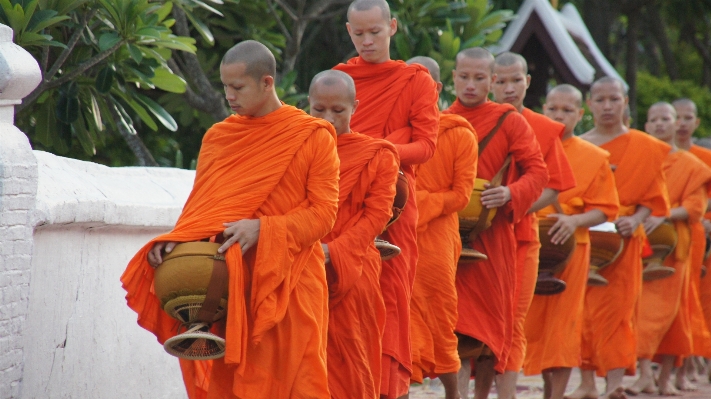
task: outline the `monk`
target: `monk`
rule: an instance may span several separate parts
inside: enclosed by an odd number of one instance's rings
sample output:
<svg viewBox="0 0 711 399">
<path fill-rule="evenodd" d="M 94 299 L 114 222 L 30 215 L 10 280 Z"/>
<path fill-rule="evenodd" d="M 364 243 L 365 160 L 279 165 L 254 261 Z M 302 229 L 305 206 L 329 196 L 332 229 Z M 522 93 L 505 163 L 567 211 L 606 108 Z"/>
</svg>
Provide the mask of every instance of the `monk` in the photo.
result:
<svg viewBox="0 0 711 399">
<path fill-rule="evenodd" d="M 408 395 L 412 371 L 410 329 L 410 302 L 418 255 L 416 241 L 417 206 L 415 191 L 416 183 L 414 166 L 426 162 L 434 155 L 439 122 L 437 102 L 438 98 L 436 85 L 426 68 L 418 64 L 407 65 L 404 61 L 391 61 L 389 52 L 390 38 L 397 32 L 397 21 L 391 17 L 389 6 L 385 0 L 355 0 L 349 6 L 347 16 L 347 30 L 359 56 L 333 67 L 350 75 L 355 80 L 357 97 L 360 102 L 359 109 L 350 122 L 354 131 L 393 143 L 398 152 L 401 168 L 409 182 L 409 196 L 405 208 L 396 222 L 388 227 L 382 238 L 400 248 L 401 255 L 382 263 L 381 286 L 386 307 L 386 325 L 382 343 L 383 350 L 381 388 L 382 397 L 392 399 Z"/>
<path fill-rule="evenodd" d="M 651 365 L 654 354 L 660 354 L 662 367 L 657 381 L 659 394 L 667 396 L 679 394 L 669 379 L 676 359 L 691 355 L 693 342 L 689 308 L 689 292 L 692 238 L 690 224 L 699 222 L 706 208 L 706 186 L 711 179 L 711 170 L 689 152 L 676 148 L 674 138 L 677 127 L 677 115 L 673 105 L 660 101 L 649 108 L 645 128 L 653 136 L 671 145 L 672 149 L 663 164 L 672 207 L 669 218 L 650 216 L 645 222 L 645 231 L 648 235 L 662 223 L 669 221 L 673 223 L 678 239 L 675 250 L 665 260 L 664 265 L 676 271 L 668 277 L 643 283 L 638 319 L 638 350 L 640 377 L 627 391 L 632 394 L 656 392 Z"/>
<path fill-rule="evenodd" d="M 160 343 L 175 335 L 176 321 L 161 309 L 160 301 L 152 291 L 154 270 L 179 242 L 197 241 L 222 234 L 226 240 L 217 251 L 225 256 L 229 277 L 229 296 L 226 319 L 212 326 L 226 340 L 225 357 L 210 361 L 180 361 L 189 398 L 330 398 L 327 380 L 326 353 L 328 318 L 328 291 L 323 253 L 319 239 L 332 230 L 338 204 L 338 162 L 334 129 L 329 123 L 280 102 L 275 91 L 276 64 L 273 55 L 264 45 L 252 40 L 239 43 L 227 51 L 220 66 L 220 74 L 228 104 L 236 114 L 212 126 L 205 135 L 199 155 L 194 186 L 174 229 L 152 240 L 134 256 L 121 278 L 129 307 L 137 312 L 139 325 L 156 335 Z"/>
<path fill-rule="evenodd" d="M 541 194 L 548 180 L 545 164 L 533 132 L 521 114 L 510 104 L 499 104 L 488 100 L 487 96 L 495 80 L 493 55 L 483 48 L 468 48 L 457 54 L 453 77 L 457 101 L 443 113 L 461 115 L 469 121 L 477 132 L 479 144 L 489 135 L 494 134 L 484 149 L 480 148 L 477 171 L 478 177 L 490 181 L 504 168 L 506 159 L 510 154 L 514 161 L 511 174 L 505 173 L 501 186 L 486 185 L 481 197 L 482 206 L 489 208 L 498 208 L 489 228 L 478 234 L 472 245 L 477 250 L 489 256 L 487 260 L 459 267 L 456 276 L 459 318 L 456 326 L 462 363 L 459 375 L 459 389 L 461 397 L 467 397 L 472 360 L 476 363 L 475 398 L 486 398 L 493 382 L 495 372 L 503 373 L 510 348 L 513 331 L 514 298 L 516 282 L 515 238 L 512 224 L 521 220 Z M 496 130 L 497 122 L 502 122 Z"/>
<path fill-rule="evenodd" d="M 511 104 L 521 113 L 533 130 L 540 147 L 549 175 L 549 181 L 543 192 L 524 218 L 513 227 L 517 241 L 516 268 L 516 284 L 514 325 L 512 346 L 506 361 L 505 373 L 496 377 L 497 395 L 502 399 L 511 399 L 515 398 L 517 377 L 523 365 L 526 348 L 526 339 L 524 331 L 524 325 L 527 313 L 534 295 L 538 271 L 540 243 L 538 229 L 538 221 L 534 213 L 557 201 L 558 193 L 575 187 L 575 179 L 561 142 L 561 137 L 565 130 L 565 126 L 527 108 L 523 104 L 532 77 L 528 74 L 528 62 L 520 54 L 505 52 L 496 56 L 495 68 L 496 80 L 492 88 L 495 102 Z"/>
<path fill-rule="evenodd" d="M 421 383 L 424 376 L 439 377 L 444 387 L 446 399 L 460 399 L 457 387 L 457 375 L 460 365 L 457 349 L 458 340 L 454 332 L 457 321 L 457 295 L 455 283 L 457 264 L 462 247 L 457 211 L 464 209 L 468 205 L 476 173 L 478 143 L 473 127 L 461 116 L 450 114 L 441 114 L 435 156 L 417 168 L 418 180 L 416 195 L 418 207 L 417 246 L 419 255 L 411 307 L 411 318 L 413 370 L 412 381 Z M 442 88 L 439 65 L 430 57 L 416 57 L 407 61 L 407 64 L 416 63 L 426 66 L 436 83 L 439 92 Z"/>
<path fill-rule="evenodd" d="M 350 120 L 358 105 L 355 95 L 355 84 L 350 76 L 340 71 L 330 70 L 319 73 L 313 78 L 309 92 L 310 115 L 328 120 L 334 127 L 337 135 L 337 147 L 340 160 L 339 205 L 334 229 L 321 240 L 326 259 L 326 273 L 329 286 L 329 320 L 327 358 L 329 387 L 332 398 L 378 398 L 380 385 L 381 339 L 385 323 L 385 308 L 379 283 L 381 267 L 380 255 L 374 244 L 374 240 L 392 216 L 392 207 L 398 170 L 397 152 L 391 143 L 352 132 L 350 128 Z"/>
<path fill-rule="evenodd" d="M 583 308 L 591 251 L 588 227 L 616 219 L 619 208 L 619 203 L 613 174 L 609 162 L 609 153 L 573 135 L 575 126 L 580 122 L 584 114 L 582 93 L 571 85 L 564 84 L 555 87 L 548 93 L 543 109 L 546 116 L 557 122 L 564 124 L 563 146 L 575 174 L 576 187 L 559 193 L 558 200 L 562 214 L 551 205 L 538 212 L 539 216 L 557 219 L 548 232 L 552 244 L 559 244 L 574 235 L 576 242 L 575 249 L 563 272 L 558 277 L 566 283 L 566 289 L 558 295 L 534 296 L 525 323 L 525 330 L 527 342 L 523 372 L 528 375 L 542 374 L 544 382 L 544 399 L 563 399 L 572 368 L 580 366 L 583 319 Z"/>
<path fill-rule="evenodd" d="M 690 311 L 693 339 L 693 352 L 696 357 L 696 363 L 700 363 L 700 368 L 703 373 L 702 357 L 711 358 L 711 335 L 709 331 L 711 324 L 711 279 L 705 277 L 701 279 L 703 266 L 708 270 L 709 261 L 704 256 L 706 249 L 706 238 L 711 232 L 711 211 L 710 199 L 707 203 L 707 212 L 700 223 L 691 223 L 692 239 L 691 262 L 690 274 L 691 278 L 690 287 Z M 688 98 L 681 98 L 672 103 L 677 112 L 679 124 L 675 138 L 678 147 L 688 151 L 700 159 L 705 164 L 711 168 L 711 150 L 692 143 L 693 134 L 700 124 L 696 104 Z M 698 380 L 694 359 L 688 358 L 684 363 L 684 367 L 677 370 L 676 387 L 681 390 L 688 390 L 696 388 L 691 384 L 691 380 Z M 711 199 L 711 190 L 706 195 Z"/>
<path fill-rule="evenodd" d="M 641 249 L 645 237 L 643 223 L 649 215 L 666 217 L 669 212 L 669 202 L 662 167 L 670 146 L 642 132 L 627 128 L 623 123 L 623 113 L 628 100 L 624 84 L 616 78 L 604 77 L 592 83 L 588 105 L 593 115 L 595 127 L 580 137 L 609 152 L 620 202 L 620 217 L 614 222 L 618 233 L 624 238 L 624 249 L 615 262 L 599 272 L 609 282 L 608 286 L 587 287 L 584 309 L 581 385 L 567 397 L 578 399 L 599 396 L 594 381 L 594 372 L 608 380 L 604 398 L 624 398 L 622 379 L 626 371 L 633 374 L 636 366 L 637 343 L 635 315 L 641 291 L 642 275 Z"/>
</svg>

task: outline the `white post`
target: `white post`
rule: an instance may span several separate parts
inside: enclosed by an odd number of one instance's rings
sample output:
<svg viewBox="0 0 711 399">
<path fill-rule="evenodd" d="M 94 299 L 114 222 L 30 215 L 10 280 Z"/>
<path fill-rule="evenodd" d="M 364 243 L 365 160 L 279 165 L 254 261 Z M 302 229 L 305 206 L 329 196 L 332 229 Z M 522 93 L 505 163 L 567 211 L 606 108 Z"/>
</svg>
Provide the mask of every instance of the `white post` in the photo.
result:
<svg viewBox="0 0 711 399">
<path fill-rule="evenodd" d="M 0 24 L 0 399 L 19 398 L 23 373 L 23 331 L 27 317 L 33 236 L 31 221 L 37 190 L 37 163 L 26 135 L 14 126 L 14 106 L 38 86 L 41 80 L 41 73 L 37 62 L 29 53 L 12 42 L 13 32 L 9 27 Z"/>
</svg>

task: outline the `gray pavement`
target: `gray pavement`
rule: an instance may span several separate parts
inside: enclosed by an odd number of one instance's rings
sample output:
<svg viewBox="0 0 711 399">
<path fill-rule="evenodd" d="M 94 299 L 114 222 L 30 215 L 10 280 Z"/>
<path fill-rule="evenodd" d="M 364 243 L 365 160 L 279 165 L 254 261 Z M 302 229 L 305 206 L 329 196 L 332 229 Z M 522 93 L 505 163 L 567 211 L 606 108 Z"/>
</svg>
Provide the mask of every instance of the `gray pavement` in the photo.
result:
<svg viewBox="0 0 711 399">
<path fill-rule="evenodd" d="M 524 376 L 520 374 L 517 386 L 517 399 L 542 399 L 543 395 L 543 384 L 540 376 Z M 410 392 L 410 399 L 435 399 L 444 398 L 444 392 L 441 383 L 436 379 L 431 381 L 426 379 L 424 384 L 412 386 Z M 711 399 L 711 383 L 706 379 L 695 382 L 698 390 L 691 392 L 684 392 L 673 398 L 688 399 Z M 573 371 L 570 379 L 567 392 L 571 392 L 579 385 L 580 379 L 580 374 L 577 369 Z M 642 394 L 635 396 L 627 396 L 630 398 L 649 399 L 653 398 L 657 399 L 661 397 L 659 394 Z M 603 378 L 597 378 L 596 381 L 599 392 L 604 393 L 605 383 Z M 626 386 L 630 386 L 636 379 L 636 377 L 625 377 L 624 382 Z M 495 387 L 493 387 L 489 399 L 497 399 Z M 470 398 L 473 397 L 473 391 L 470 390 Z M 473 381 L 471 385 L 473 388 Z"/>
</svg>

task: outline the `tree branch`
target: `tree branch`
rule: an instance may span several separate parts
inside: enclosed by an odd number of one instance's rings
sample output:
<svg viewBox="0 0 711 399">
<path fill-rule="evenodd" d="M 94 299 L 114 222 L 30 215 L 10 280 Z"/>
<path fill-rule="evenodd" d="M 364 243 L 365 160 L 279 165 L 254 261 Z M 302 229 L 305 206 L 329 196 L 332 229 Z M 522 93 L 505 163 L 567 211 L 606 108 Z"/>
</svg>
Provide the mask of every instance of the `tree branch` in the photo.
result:
<svg viewBox="0 0 711 399">
<path fill-rule="evenodd" d="M 294 10 L 287 4 L 282 0 L 273 0 L 281 7 L 282 7 L 292 20 L 297 21 L 299 18 Z"/>
<path fill-rule="evenodd" d="M 322 19 L 321 14 L 325 12 L 328 8 L 334 5 L 342 5 L 349 4 L 352 0 L 320 0 L 308 8 L 304 16 L 308 20 L 318 19 Z M 340 8 L 337 12 L 341 12 Z"/>
<path fill-rule="evenodd" d="M 81 37 L 84 30 L 87 26 L 90 19 L 96 14 L 98 10 L 93 10 L 85 15 L 80 28 L 77 29 L 70 38 L 67 44 L 67 47 L 62 51 L 50 70 L 45 76 L 44 79 L 45 81 L 49 81 L 53 78 L 69 56 L 73 50 L 76 45 L 78 41 Z"/>
<path fill-rule="evenodd" d="M 656 41 L 659 46 L 670 80 L 674 81 L 679 79 L 679 73 L 675 57 L 670 44 L 669 38 L 666 32 L 666 27 L 664 22 L 661 17 L 660 10 L 656 2 L 651 2 L 647 8 L 647 13 L 649 20 L 649 28 Z"/>
<path fill-rule="evenodd" d="M 282 34 L 286 37 L 287 41 L 291 41 L 292 39 L 291 33 L 285 25 L 277 13 L 272 2 L 272 0 L 267 0 L 267 4 L 270 11 L 274 17 L 277 22 L 279 27 L 282 32 Z"/>
<path fill-rule="evenodd" d="M 109 104 L 108 108 L 113 118 L 116 122 L 117 130 L 137 159 L 139 166 L 151 166 L 155 167 L 159 166 L 152 155 L 139 136 L 129 131 L 122 123 L 118 122 L 121 118 L 113 104 Z"/>
</svg>

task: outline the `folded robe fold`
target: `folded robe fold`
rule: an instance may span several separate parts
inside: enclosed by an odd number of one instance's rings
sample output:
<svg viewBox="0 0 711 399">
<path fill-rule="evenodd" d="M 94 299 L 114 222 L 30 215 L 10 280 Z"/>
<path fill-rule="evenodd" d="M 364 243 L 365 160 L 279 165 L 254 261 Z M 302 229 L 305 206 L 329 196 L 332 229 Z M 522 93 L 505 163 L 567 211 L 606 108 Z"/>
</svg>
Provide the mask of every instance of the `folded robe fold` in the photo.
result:
<svg viewBox="0 0 711 399">
<path fill-rule="evenodd" d="M 515 239 L 513 231 L 513 223 L 521 219 L 540 195 L 548 180 L 548 175 L 535 137 L 530 127 L 519 113 L 510 104 L 497 104 L 490 101 L 475 107 L 465 107 L 458 100 L 443 113 L 460 115 L 469 121 L 477 132 L 479 142 L 485 138 L 505 112 L 513 110 L 506 118 L 498 132 L 478 159 L 477 177 L 490 181 L 501 167 L 509 153 L 513 159 L 512 168 L 518 168 L 521 176 L 513 183 L 507 175 L 503 183 L 510 189 L 511 200 L 497 211 L 490 227 L 479 234 L 472 246 L 485 254 L 496 254 L 487 260 L 457 268 L 456 279 L 459 317 L 455 331 L 482 341 L 491 349 L 497 360 L 495 368 L 499 373 L 504 371 L 504 363 L 510 349 L 513 330 L 515 275 Z"/>
<path fill-rule="evenodd" d="M 524 371 L 527 375 L 540 374 L 543 370 L 561 367 L 573 368 L 580 365 L 583 318 L 583 309 L 590 258 L 589 228 L 581 227 L 575 230 L 576 247 L 571 259 L 561 274 L 556 276 L 567 283 L 566 290 L 557 295 L 534 297 L 525 322 L 527 345 L 525 354 Z M 603 212 L 609 221 L 616 220 L 619 208 L 619 201 L 615 186 L 615 181 L 609 163 L 609 153 L 577 137 L 571 137 L 562 143 L 575 175 L 576 187 L 560 193 L 558 199 L 566 214 L 572 215 L 585 213 L 595 209 Z M 540 217 L 557 212 L 551 205 L 538 212 Z"/>
<path fill-rule="evenodd" d="M 392 216 L 392 208 L 398 171 L 398 160 L 395 148 L 391 143 L 356 133 L 348 133 L 337 136 L 338 154 L 340 159 L 339 206 L 335 224 L 332 231 L 321 240 L 328 245 L 331 262 L 326 265 L 326 269 L 330 298 L 329 304 L 328 357 L 328 380 L 331 397 L 335 399 L 360 398 L 378 399 L 380 391 L 381 361 L 381 343 L 385 322 L 385 308 L 379 282 L 381 271 L 380 255 L 374 244 L 374 240 Z"/>
<path fill-rule="evenodd" d="M 463 209 L 468 205 L 476 174 L 478 142 L 473 127 L 462 117 L 450 114 L 441 114 L 440 119 L 437 149 L 432 159 L 417 167 L 418 179 L 417 191 L 418 217 L 417 241 L 419 256 L 411 306 L 413 381 L 421 382 L 424 375 L 458 372 L 460 365 L 457 349 L 457 338 L 454 333 L 457 321 L 457 296 L 455 282 L 457 263 L 461 250 L 461 244 L 457 211 Z"/>
<path fill-rule="evenodd" d="M 338 161 L 333 127 L 324 121 L 313 118 L 291 106 L 284 105 L 277 110 L 260 118 L 233 115 L 210 128 L 203 139 L 193 189 L 173 231 L 153 239 L 134 256 L 121 278 L 129 306 L 137 312 L 139 325 L 155 334 L 161 344 L 175 333 L 175 322 L 161 309 L 159 300 L 153 292 L 153 271 L 145 257 L 156 241 L 196 241 L 224 231 L 223 223 L 248 218 L 259 218 L 261 226 L 257 245 L 243 256 L 238 245 L 232 245 L 225 254 L 230 278 L 227 320 L 212 327 L 222 332 L 226 339 L 226 355 L 208 367 L 197 367 L 192 371 L 212 368 L 209 384 L 197 377 L 193 380 L 184 374 L 186 385 L 200 383 L 208 392 L 208 397 L 280 398 L 305 389 L 316 397 L 328 397 L 325 361 L 326 353 L 327 301 L 323 253 L 317 240 L 329 232 L 335 219 L 338 195 Z"/>
</svg>

